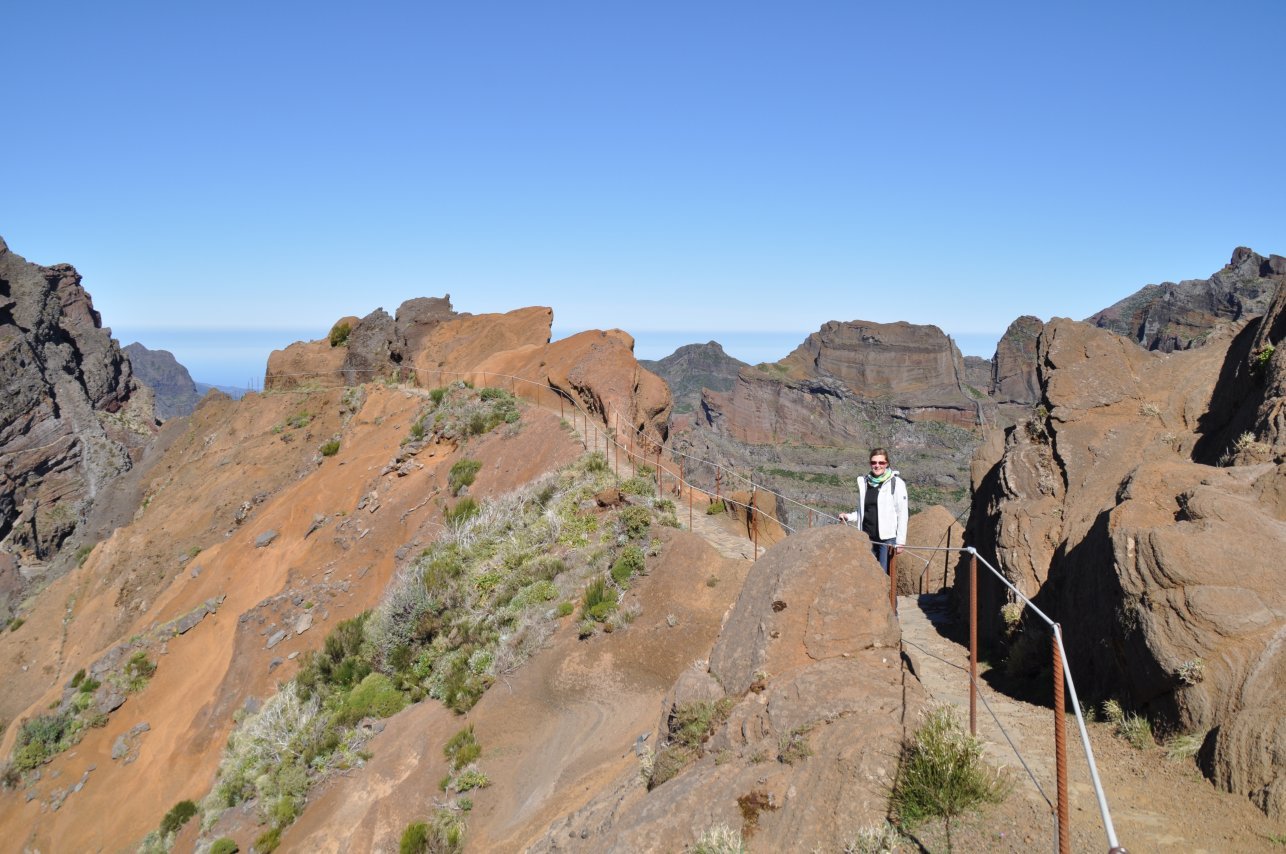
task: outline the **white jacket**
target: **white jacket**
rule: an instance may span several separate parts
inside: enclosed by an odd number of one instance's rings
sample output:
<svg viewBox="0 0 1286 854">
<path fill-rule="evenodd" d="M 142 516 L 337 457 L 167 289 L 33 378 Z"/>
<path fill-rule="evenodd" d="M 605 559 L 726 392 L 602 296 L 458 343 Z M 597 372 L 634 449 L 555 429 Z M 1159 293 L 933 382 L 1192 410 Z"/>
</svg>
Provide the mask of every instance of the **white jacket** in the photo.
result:
<svg viewBox="0 0 1286 854">
<path fill-rule="evenodd" d="M 906 484 L 900 477 L 898 471 L 892 471 L 888 489 L 881 488 L 877 496 L 878 522 L 878 535 L 881 540 L 893 539 L 898 546 L 905 546 L 909 512 L 909 499 Z M 841 518 L 862 528 L 865 504 L 865 497 L 868 486 L 866 477 L 862 476 L 858 483 L 858 500 L 855 512 L 841 514 Z"/>
</svg>

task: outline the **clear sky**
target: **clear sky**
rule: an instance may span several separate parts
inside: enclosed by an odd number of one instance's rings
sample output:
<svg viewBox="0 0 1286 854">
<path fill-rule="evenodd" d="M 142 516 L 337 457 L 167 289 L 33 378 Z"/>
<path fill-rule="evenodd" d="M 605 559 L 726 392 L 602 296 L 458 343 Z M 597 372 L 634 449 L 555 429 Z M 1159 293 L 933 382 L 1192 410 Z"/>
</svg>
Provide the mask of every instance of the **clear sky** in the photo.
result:
<svg viewBox="0 0 1286 854">
<path fill-rule="evenodd" d="M 625 328 L 639 339 L 639 356 L 660 357 L 653 333 L 690 332 L 700 342 L 727 332 L 809 332 L 828 320 L 934 323 L 981 356 L 1017 315 L 1085 317 L 1149 283 L 1210 276 L 1239 245 L 1286 255 L 1286 206 L 1282 202 L 1286 2 L 802 2 L 323 2 L 42 2 L 12 3 L 3 15 L 0 66 L 7 130 L 0 138 L 0 233 L 15 252 L 39 263 L 73 262 L 117 337 L 177 352 L 187 339 L 217 353 L 222 331 L 238 342 L 304 330 L 319 338 L 339 316 L 395 307 L 409 297 L 450 293 L 457 310 L 479 313 L 542 304 L 554 307 L 556 329 Z M 196 379 L 241 384 L 249 368 L 216 366 Z"/>
</svg>

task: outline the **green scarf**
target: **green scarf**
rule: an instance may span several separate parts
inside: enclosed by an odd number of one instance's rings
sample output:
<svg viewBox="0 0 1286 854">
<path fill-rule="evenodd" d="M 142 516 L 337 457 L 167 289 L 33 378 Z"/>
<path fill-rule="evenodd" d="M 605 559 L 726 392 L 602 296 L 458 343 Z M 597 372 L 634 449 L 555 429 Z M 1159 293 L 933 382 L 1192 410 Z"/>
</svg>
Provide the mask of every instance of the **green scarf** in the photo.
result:
<svg viewBox="0 0 1286 854">
<path fill-rule="evenodd" d="M 878 488 L 891 477 L 893 473 L 891 469 L 886 468 L 885 473 L 877 477 L 875 475 L 868 473 L 866 477 L 868 484 L 871 488 Z"/>
</svg>

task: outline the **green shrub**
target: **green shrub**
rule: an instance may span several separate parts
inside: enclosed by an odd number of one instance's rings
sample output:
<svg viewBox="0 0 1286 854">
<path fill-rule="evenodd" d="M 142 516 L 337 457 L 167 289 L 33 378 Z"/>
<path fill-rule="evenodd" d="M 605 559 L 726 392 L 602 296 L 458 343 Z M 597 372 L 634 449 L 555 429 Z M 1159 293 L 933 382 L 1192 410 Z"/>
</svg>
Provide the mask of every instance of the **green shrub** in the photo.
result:
<svg viewBox="0 0 1286 854">
<path fill-rule="evenodd" d="M 10 632 L 16 631 L 25 623 L 24 619 L 19 617 L 12 617 L 8 623 L 8 628 Z"/>
<path fill-rule="evenodd" d="M 208 854 L 238 854 L 239 848 L 235 841 L 229 837 L 222 837 L 214 842 L 209 850 Z"/>
<path fill-rule="evenodd" d="M 366 717 L 384 718 L 389 717 L 405 708 L 408 702 L 407 697 L 399 691 L 388 676 L 380 673 L 369 673 L 347 696 L 336 713 L 336 722 L 345 725 L 354 724 Z"/>
<path fill-rule="evenodd" d="M 156 665 L 151 662 L 143 651 L 136 651 L 127 662 L 123 671 L 126 682 L 126 691 L 135 692 L 142 690 L 156 670 Z"/>
<path fill-rule="evenodd" d="M 456 792 L 462 792 L 489 787 L 490 783 L 488 776 L 484 773 L 475 769 L 464 770 L 456 779 L 454 785 Z"/>
<path fill-rule="evenodd" d="M 340 321 L 335 324 L 330 331 L 328 337 L 331 348 L 342 346 L 346 344 L 351 332 L 351 326 L 348 322 Z"/>
<path fill-rule="evenodd" d="M 640 547 L 632 545 L 626 547 L 611 568 L 611 575 L 618 585 L 625 586 L 634 575 L 643 572 L 645 565 L 644 555 Z"/>
<path fill-rule="evenodd" d="M 302 411 L 287 419 L 287 423 L 291 428 L 300 429 L 307 426 L 311 421 L 313 416 L 306 411 Z"/>
<path fill-rule="evenodd" d="M 693 749 L 680 744 L 673 744 L 659 751 L 653 761 L 652 772 L 648 782 L 648 788 L 653 789 L 677 775 L 681 770 L 697 757 L 697 751 Z"/>
<path fill-rule="evenodd" d="M 73 718 L 69 711 L 57 714 L 39 715 L 21 723 L 16 743 L 20 750 L 15 755 L 14 764 L 21 770 L 30 770 L 66 747 L 64 742 L 71 734 Z"/>
<path fill-rule="evenodd" d="M 586 472 L 591 474 L 604 473 L 608 471 L 610 467 L 607 458 L 603 452 L 599 451 L 594 451 L 587 455 L 584 461 L 584 467 Z"/>
<path fill-rule="evenodd" d="M 447 387 L 439 387 L 430 390 L 429 395 L 435 407 L 441 405 L 442 402 L 447 392 Z"/>
<path fill-rule="evenodd" d="M 426 822 L 413 822 L 406 827 L 400 841 L 399 854 L 430 854 L 430 828 Z"/>
<path fill-rule="evenodd" d="M 981 742 L 963 731 L 952 708 L 940 705 L 928 713 L 923 724 L 903 746 L 900 764 L 891 799 L 902 827 L 912 827 L 929 818 L 940 817 L 945 821 L 949 848 L 952 819 L 984 803 L 998 803 L 1006 797 L 1010 789 L 1010 781 L 983 763 Z"/>
<path fill-rule="evenodd" d="M 78 566 L 83 566 L 87 559 L 94 549 L 94 545 L 89 544 L 79 547 L 75 553 L 75 559 Z"/>
<path fill-rule="evenodd" d="M 713 702 L 700 701 L 684 704 L 675 709 L 669 722 L 670 737 L 672 741 L 690 748 L 699 748 L 710 736 L 715 728 L 726 719 L 732 708 L 734 702 L 730 697 Z"/>
<path fill-rule="evenodd" d="M 605 579 L 601 576 L 594 579 L 586 588 L 583 598 L 583 614 L 593 621 L 601 623 L 615 610 L 617 602 L 617 595 L 615 590 L 607 586 Z"/>
<path fill-rule="evenodd" d="M 559 603 L 556 613 L 557 613 L 558 617 L 565 617 L 573 613 L 575 608 L 573 603 L 569 601 L 564 601 Z"/>
<path fill-rule="evenodd" d="M 1275 352 L 1275 346 L 1272 344 L 1267 344 L 1252 355 L 1251 364 L 1251 372 L 1255 377 L 1260 378 L 1266 374 L 1267 367 Z"/>
<path fill-rule="evenodd" d="M 321 445 L 319 450 L 323 457 L 330 457 L 336 455 L 340 449 L 341 445 L 340 440 L 336 439 L 331 439 Z"/>
<path fill-rule="evenodd" d="M 1104 701 L 1103 710 L 1105 719 L 1113 725 L 1115 733 L 1139 750 L 1146 750 L 1155 745 L 1150 723 L 1147 719 L 1132 712 L 1125 712 L 1119 703 L 1114 700 Z"/>
<path fill-rule="evenodd" d="M 100 687 L 101 683 L 97 680 L 91 677 L 83 680 L 80 684 L 78 689 L 81 694 L 90 695 Z"/>
<path fill-rule="evenodd" d="M 197 814 L 198 809 L 196 804 L 190 800 L 182 800 L 177 803 L 166 813 L 160 824 L 160 834 L 164 836 L 175 833 L 190 819 Z"/>
<path fill-rule="evenodd" d="M 70 683 L 72 688 L 77 688 L 84 679 L 86 672 L 82 667 L 74 675 Z"/>
<path fill-rule="evenodd" d="M 469 726 L 461 730 L 449 739 L 443 748 L 444 756 L 451 764 L 454 771 L 458 771 L 476 761 L 481 755 L 481 747 L 477 742 L 472 723 Z"/>
<path fill-rule="evenodd" d="M 448 481 L 449 490 L 453 496 L 458 496 L 462 489 L 473 484 L 482 464 L 479 460 L 464 458 L 453 464 L 450 470 Z"/>
<path fill-rule="evenodd" d="M 275 850 L 280 845 L 282 829 L 279 827 L 272 827 L 257 838 L 254 845 L 255 849 L 258 854 L 266 854 Z"/>
<path fill-rule="evenodd" d="M 619 488 L 622 493 L 640 496 L 651 496 L 655 494 L 656 490 L 655 482 L 644 476 L 635 476 L 622 481 Z"/>
<path fill-rule="evenodd" d="M 459 525 L 478 514 L 480 510 L 478 503 L 471 497 L 465 496 L 454 505 L 447 507 L 444 511 L 444 518 L 448 525 L 454 526 Z"/>
<path fill-rule="evenodd" d="M 618 522 L 624 535 L 631 540 L 639 540 L 646 536 L 651 523 L 651 515 L 645 507 L 630 506 L 621 510 L 618 516 Z"/>
<path fill-rule="evenodd" d="M 706 515 L 714 515 L 721 514 L 726 512 L 726 505 L 722 499 L 716 499 L 709 504 L 706 510 Z"/>
</svg>

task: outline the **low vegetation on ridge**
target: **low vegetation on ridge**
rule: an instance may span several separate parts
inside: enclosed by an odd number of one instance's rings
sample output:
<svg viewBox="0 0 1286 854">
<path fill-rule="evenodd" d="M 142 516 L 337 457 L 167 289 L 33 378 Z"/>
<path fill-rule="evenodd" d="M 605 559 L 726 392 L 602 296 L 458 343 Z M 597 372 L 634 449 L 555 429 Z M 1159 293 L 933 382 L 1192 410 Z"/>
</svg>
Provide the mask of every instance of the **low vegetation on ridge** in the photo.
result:
<svg viewBox="0 0 1286 854">
<path fill-rule="evenodd" d="M 578 600 L 597 602 L 583 607 L 581 637 L 625 626 L 636 611 L 620 604 L 633 579 L 646 571 L 646 557 L 658 547 L 650 536 L 654 520 L 674 525 L 673 504 L 656 498 L 650 482 L 631 487 L 632 503 L 617 509 L 599 509 L 593 497 L 616 482 L 602 454 L 592 452 L 573 465 L 503 497 L 472 502 L 472 512 L 449 517 L 444 534 L 400 571 L 376 609 L 336 625 L 319 650 L 304 654 L 298 674 L 256 712 L 245 716 L 230 737 L 213 790 L 203 803 L 203 828 L 209 829 L 224 808 L 252 802 L 260 819 L 278 834 L 298 816 L 313 785 L 333 773 L 365 762 L 366 719 L 391 716 L 409 704 L 433 697 L 460 714 L 471 708 L 497 677 L 513 671 L 541 647 Z M 408 832 L 411 851 L 428 838 L 450 850 L 460 844 L 471 791 L 488 785 L 487 777 L 472 762 L 480 751 L 466 729 L 447 744 L 454 771 L 443 784 L 455 799 L 447 810 Z M 434 425 L 463 423 L 446 417 Z"/>
</svg>

